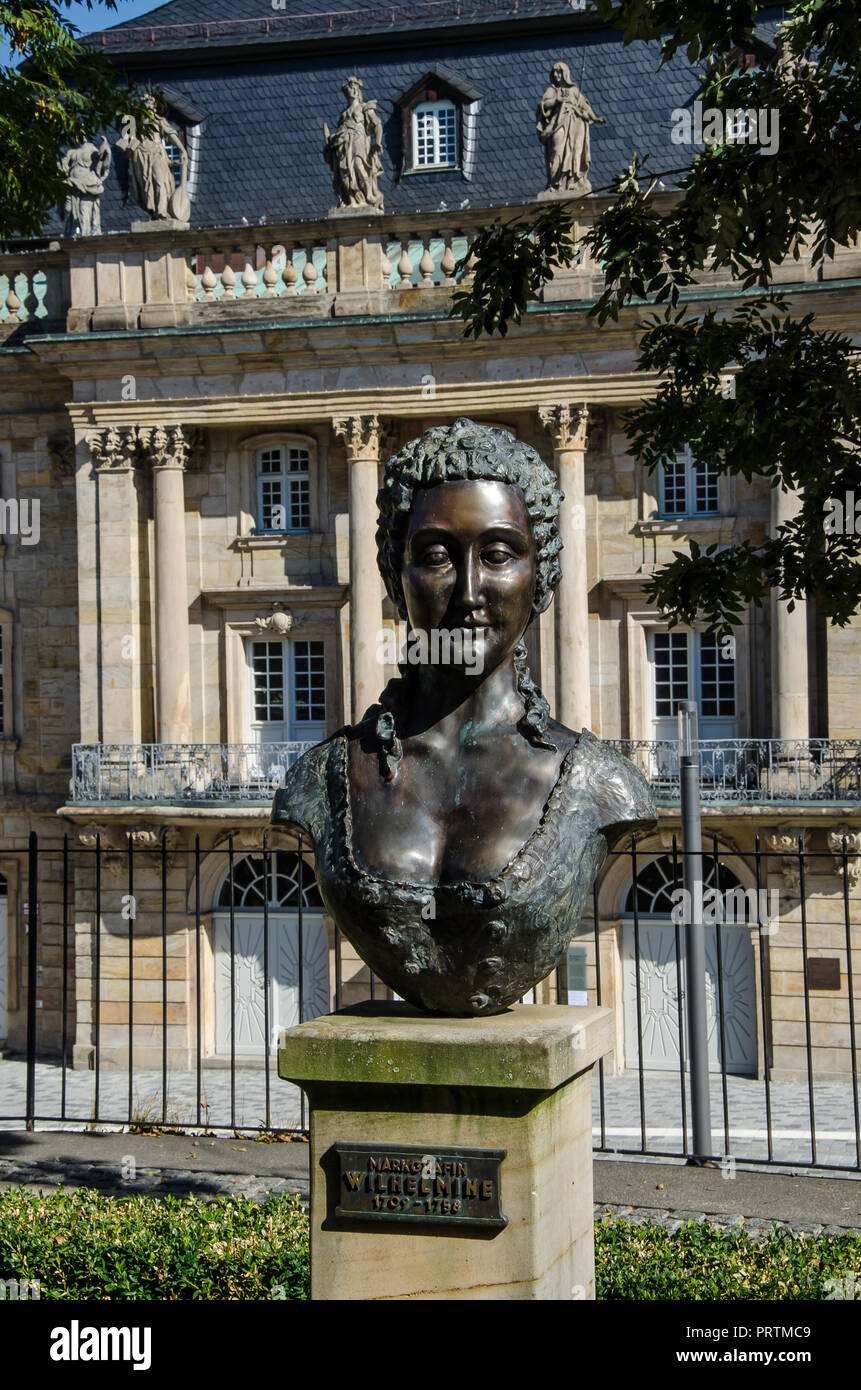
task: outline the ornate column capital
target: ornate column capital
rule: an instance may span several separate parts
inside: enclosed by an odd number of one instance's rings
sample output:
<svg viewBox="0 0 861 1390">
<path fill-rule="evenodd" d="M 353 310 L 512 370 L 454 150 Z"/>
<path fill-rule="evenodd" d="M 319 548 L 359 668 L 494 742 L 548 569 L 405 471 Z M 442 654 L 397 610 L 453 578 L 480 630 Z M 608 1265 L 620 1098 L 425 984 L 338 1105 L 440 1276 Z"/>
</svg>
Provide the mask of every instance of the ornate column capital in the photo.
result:
<svg viewBox="0 0 861 1390">
<path fill-rule="evenodd" d="M 382 430 L 381 418 L 375 414 L 343 416 L 333 417 L 332 426 L 335 435 L 344 442 L 349 463 L 361 459 L 375 459 L 379 461 Z"/>
<path fill-rule="evenodd" d="M 848 886 L 852 888 L 861 884 L 861 831 L 853 831 L 847 826 L 842 826 L 828 832 L 827 837 L 828 847 L 835 859 L 837 874 L 842 880 L 845 873 Z M 846 855 L 844 863 L 844 838 Z"/>
<path fill-rule="evenodd" d="M 590 412 L 587 403 L 565 403 L 553 406 L 542 406 L 538 408 L 538 416 L 551 435 L 555 450 L 585 450 L 590 422 Z"/>
<path fill-rule="evenodd" d="M 184 471 L 188 465 L 190 452 L 190 440 L 182 426 L 157 426 L 139 430 L 141 446 L 146 453 L 153 471 L 164 469 L 178 469 Z"/>
<path fill-rule="evenodd" d="M 140 443 L 138 427 L 110 427 L 94 430 L 88 433 L 87 442 L 93 463 L 93 467 L 96 472 L 130 472 L 138 464 Z"/>
</svg>

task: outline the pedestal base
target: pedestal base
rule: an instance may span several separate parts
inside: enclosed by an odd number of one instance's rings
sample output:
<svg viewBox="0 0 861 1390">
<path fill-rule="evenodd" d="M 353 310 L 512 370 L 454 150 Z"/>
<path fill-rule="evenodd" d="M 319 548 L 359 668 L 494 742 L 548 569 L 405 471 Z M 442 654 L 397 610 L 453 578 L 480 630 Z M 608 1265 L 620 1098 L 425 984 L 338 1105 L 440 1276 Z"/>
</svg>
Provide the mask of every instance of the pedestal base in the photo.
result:
<svg viewBox="0 0 861 1390">
<path fill-rule="evenodd" d="M 439 1018 L 400 1004 L 366 1004 L 288 1030 L 279 1041 L 279 1075 L 303 1086 L 311 1106 L 311 1262 L 313 1299 L 590 1299 L 594 1297 L 591 1107 L 591 1067 L 614 1046 L 612 1013 L 607 1009 L 520 1005 L 495 1018 Z"/>
</svg>

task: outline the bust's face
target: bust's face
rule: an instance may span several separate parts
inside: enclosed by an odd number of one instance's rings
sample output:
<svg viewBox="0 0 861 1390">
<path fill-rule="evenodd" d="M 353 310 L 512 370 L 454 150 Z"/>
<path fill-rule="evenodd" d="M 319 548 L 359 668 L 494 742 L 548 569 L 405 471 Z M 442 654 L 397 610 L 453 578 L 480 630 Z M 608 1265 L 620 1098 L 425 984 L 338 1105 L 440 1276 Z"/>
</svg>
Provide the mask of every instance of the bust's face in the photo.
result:
<svg viewBox="0 0 861 1390">
<path fill-rule="evenodd" d="M 404 596 L 411 630 L 431 634 L 435 631 L 467 634 L 481 665 L 474 658 L 465 663 L 486 675 L 514 651 L 532 616 L 536 582 L 536 548 L 526 507 L 519 489 L 503 483 L 481 480 L 445 483 L 416 492 L 410 516 L 401 575 Z"/>
</svg>

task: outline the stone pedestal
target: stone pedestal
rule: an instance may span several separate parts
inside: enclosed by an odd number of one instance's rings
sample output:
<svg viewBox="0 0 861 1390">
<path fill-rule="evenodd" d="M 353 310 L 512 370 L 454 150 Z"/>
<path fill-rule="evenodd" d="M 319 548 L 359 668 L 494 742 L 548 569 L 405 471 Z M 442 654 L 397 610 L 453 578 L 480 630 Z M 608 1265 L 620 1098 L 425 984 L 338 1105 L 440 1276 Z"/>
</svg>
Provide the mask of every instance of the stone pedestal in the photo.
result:
<svg viewBox="0 0 861 1390">
<path fill-rule="evenodd" d="M 613 1015 L 608 1009 L 521 1005 L 492 1018 L 438 1018 L 401 1003 L 368 1003 L 289 1029 L 279 1041 L 279 1077 L 300 1084 L 310 1101 L 312 1299 L 319 1300 L 454 1299 L 594 1299 L 591 1066 L 614 1047 Z"/>
</svg>

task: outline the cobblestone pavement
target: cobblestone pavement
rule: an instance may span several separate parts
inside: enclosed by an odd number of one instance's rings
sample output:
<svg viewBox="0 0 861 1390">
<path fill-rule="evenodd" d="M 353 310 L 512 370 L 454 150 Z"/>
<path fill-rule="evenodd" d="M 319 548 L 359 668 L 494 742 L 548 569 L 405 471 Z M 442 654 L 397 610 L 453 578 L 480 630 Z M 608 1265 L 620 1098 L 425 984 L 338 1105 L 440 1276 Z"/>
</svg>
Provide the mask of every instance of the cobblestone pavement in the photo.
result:
<svg viewBox="0 0 861 1390">
<path fill-rule="evenodd" d="M 303 1128 L 303 1100 L 297 1087 L 279 1080 L 274 1065 L 270 1073 L 268 1116 L 264 1070 L 237 1068 L 234 1106 L 231 1114 L 230 1069 L 204 1068 L 201 1074 L 201 1111 L 197 1111 L 197 1077 L 195 1072 L 168 1072 L 166 1101 L 162 1096 L 161 1072 L 135 1072 L 131 1089 L 131 1117 L 137 1121 L 195 1128 L 252 1129 L 262 1127 L 293 1129 Z M 36 1110 L 41 1128 L 80 1128 L 82 1123 L 125 1124 L 129 1119 L 129 1077 L 125 1071 L 102 1071 L 99 1076 L 99 1106 L 95 1112 L 95 1072 L 67 1069 L 65 1114 L 75 1120 L 62 1122 L 62 1068 L 41 1062 L 36 1066 Z M 710 1079 L 714 1154 L 727 1154 L 741 1161 L 767 1158 L 766 1089 L 762 1081 L 739 1077 L 727 1078 L 728 1146 L 725 1137 L 721 1079 Z M 814 1085 L 816 1162 L 850 1168 L 858 1164 L 852 1084 L 831 1082 Z M 810 1103 L 806 1083 L 776 1082 L 770 1086 L 772 1158 L 783 1165 L 810 1165 L 813 1160 L 810 1139 Z M 683 1154 L 680 1085 L 677 1074 L 649 1073 L 644 1080 L 646 1151 L 661 1154 Z M 621 1151 L 642 1151 L 639 1081 L 636 1073 L 604 1078 L 603 1148 Z M 20 1128 L 25 1116 L 26 1072 L 24 1061 L 0 1059 L 0 1129 Z M 599 1080 L 596 1072 L 593 1089 L 593 1132 L 596 1148 L 602 1144 Z"/>
</svg>

